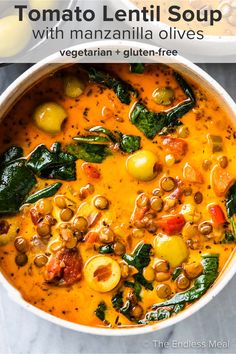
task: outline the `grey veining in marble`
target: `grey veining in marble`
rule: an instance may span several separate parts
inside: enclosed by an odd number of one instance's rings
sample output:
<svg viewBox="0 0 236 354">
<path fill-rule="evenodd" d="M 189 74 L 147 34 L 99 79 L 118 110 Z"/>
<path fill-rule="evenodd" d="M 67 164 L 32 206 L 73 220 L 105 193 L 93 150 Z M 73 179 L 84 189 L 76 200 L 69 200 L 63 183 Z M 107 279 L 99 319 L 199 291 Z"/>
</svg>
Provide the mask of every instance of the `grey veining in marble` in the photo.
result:
<svg viewBox="0 0 236 354">
<path fill-rule="evenodd" d="M 174 326 L 158 332 L 142 336 L 114 338 L 106 337 L 99 337 L 81 334 L 56 326 L 34 316 L 23 309 L 9 299 L 4 289 L 0 285 L 0 354 L 21 354 L 70 354 L 79 353 L 83 354 L 114 353 L 136 353 L 193 354 L 197 353 L 212 354 L 224 353 L 231 354 L 236 353 L 236 310 L 235 301 L 236 297 L 234 277 L 224 290 L 209 304 L 193 316 Z M 224 86 L 234 99 L 236 99 L 236 65 L 218 64 L 220 65 L 202 65 L 202 67 Z M 28 65 L 14 65 L 0 68 L 0 93 L 5 89 L 16 77 L 26 69 Z M 215 347 L 215 341 L 224 341 L 227 348 L 222 349 Z"/>
</svg>

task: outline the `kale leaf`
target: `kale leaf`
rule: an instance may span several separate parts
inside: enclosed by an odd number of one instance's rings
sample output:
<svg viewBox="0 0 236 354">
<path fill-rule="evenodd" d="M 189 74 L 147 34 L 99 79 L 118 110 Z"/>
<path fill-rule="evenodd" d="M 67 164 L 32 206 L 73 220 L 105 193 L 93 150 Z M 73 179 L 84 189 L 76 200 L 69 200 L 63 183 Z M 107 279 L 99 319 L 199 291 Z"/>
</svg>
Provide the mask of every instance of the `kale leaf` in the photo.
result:
<svg viewBox="0 0 236 354">
<path fill-rule="evenodd" d="M 130 265 L 135 267 L 137 270 L 142 271 L 144 267 L 148 266 L 148 265 L 150 262 L 150 252 L 152 247 L 151 244 L 142 244 L 138 246 L 134 252 L 133 255 L 124 254 L 122 258 L 123 258 L 124 261 Z"/>
<path fill-rule="evenodd" d="M 128 83 L 124 81 L 117 77 L 114 77 L 107 73 L 98 70 L 94 68 L 90 68 L 89 71 L 89 79 L 92 81 L 102 85 L 108 88 L 113 90 L 121 102 L 128 105 L 131 101 L 131 97 L 133 94 L 136 98 L 138 94 L 136 90 Z"/>
<path fill-rule="evenodd" d="M 4 153 L 0 155 L 0 164 L 6 164 L 12 161 L 23 157 L 23 149 L 20 147 L 16 146 L 12 146 L 8 148 Z"/>
<path fill-rule="evenodd" d="M 71 144 L 67 146 L 67 151 L 77 159 L 79 159 L 83 160 L 87 162 L 98 163 L 102 163 L 105 158 L 110 155 L 111 155 L 111 153 L 107 146 L 103 144 L 96 144 L 82 143 L 79 143 L 75 144 Z"/>
<path fill-rule="evenodd" d="M 141 103 L 137 103 L 134 108 L 132 112 L 130 117 L 131 121 L 139 130 L 143 132 L 148 139 L 153 139 L 159 132 L 159 134 L 163 133 L 163 130 L 168 130 L 182 124 L 182 123 L 179 119 L 183 117 L 187 113 L 195 106 L 195 99 L 194 94 L 191 88 L 183 78 L 182 76 L 177 73 L 174 73 L 175 78 L 184 92 L 188 99 L 166 112 L 155 112 L 149 111 L 145 105 Z"/>
<path fill-rule="evenodd" d="M 130 320 L 132 320 L 131 312 L 132 306 L 132 304 L 130 300 L 127 300 L 125 304 L 124 305 L 123 297 L 123 293 L 122 291 L 118 291 L 114 296 L 113 294 L 112 301 L 113 308 L 114 308 L 121 313 Z"/>
<path fill-rule="evenodd" d="M 178 276 L 182 273 L 182 268 L 180 267 L 176 267 L 173 272 L 172 275 L 172 280 L 176 280 Z"/>
<path fill-rule="evenodd" d="M 95 312 L 96 316 L 102 321 L 106 320 L 105 319 L 105 312 L 107 308 L 106 304 L 104 302 L 100 302 Z"/>
<path fill-rule="evenodd" d="M 41 190 L 38 191 L 31 195 L 26 199 L 24 203 L 34 203 L 39 200 L 43 198 L 47 198 L 52 196 L 56 194 L 56 193 L 62 185 L 62 183 L 58 182 L 56 183 L 54 183 Z"/>
<path fill-rule="evenodd" d="M 133 73 L 141 74 L 144 73 L 145 67 L 145 65 L 141 63 L 133 63 L 131 64 L 130 65 L 130 71 Z"/>
<path fill-rule="evenodd" d="M 120 137 L 119 146 L 122 151 L 128 153 L 132 153 L 140 149 L 141 145 L 141 138 L 138 136 L 124 134 L 120 133 Z"/>
<path fill-rule="evenodd" d="M 104 254 L 110 254 L 114 253 L 114 249 L 113 244 L 108 244 L 106 245 L 100 246 L 99 249 L 99 253 Z"/>
<path fill-rule="evenodd" d="M 235 213 L 236 215 L 236 183 L 234 183 L 229 190 L 226 197 L 226 208 L 227 214 L 230 220 L 230 224 L 231 223 L 234 235 L 236 238 L 236 224 L 234 218 Z"/>
<path fill-rule="evenodd" d="M 137 282 L 141 285 L 146 289 L 151 290 L 153 290 L 153 286 L 152 283 L 147 281 L 143 275 L 141 271 L 137 272 L 139 273 L 134 274 L 134 276 L 133 276 L 136 282 Z"/>
<path fill-rule="evenodd" d="M 18 159 L 10 162 L 5 165 L 3 164 L 0 165 L 0 214 L 13 214 L 18 212 L 26 197 L 36 183 L 37 182 L 31 170 L 27 167 L 25 159 Z"/>
<path fill-rule="evenodd" d="M 76 180 L 76 172 L 75 157 L 71 154 L 61 151 L 60 146 L 54 144 L 50 152 L 45 145 L 41 144 L 32 152 L 28 161 L 27 166 L 38 176 L 42 178 L 51 179 L 56 179 L 72 181 L 72 180 Z"/>
</svg>

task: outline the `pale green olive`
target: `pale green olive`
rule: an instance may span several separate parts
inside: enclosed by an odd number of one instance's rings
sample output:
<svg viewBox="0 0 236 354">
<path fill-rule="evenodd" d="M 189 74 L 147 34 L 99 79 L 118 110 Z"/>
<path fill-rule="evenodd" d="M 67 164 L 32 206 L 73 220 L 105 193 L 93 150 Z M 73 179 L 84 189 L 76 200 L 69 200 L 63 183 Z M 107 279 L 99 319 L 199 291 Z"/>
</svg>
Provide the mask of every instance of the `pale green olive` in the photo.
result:
<svg viewBox="0 0 236 354">
<path fill-rule="evenodd" d="M 129 174 L 139 180 L 144 181 L 149 181 L 155 178 L 157 174 L 157 167 L 158 159 L 157 155 L 152 152 L 152 151 L 145 150 L 141 150 L 128 157 L 128 158 L 126 162 L 126 167 Z"/>
<path fill-rule="evenodd" d="M 169 263 L 171 267 L 176 267 L 181 265 L 187 258 L 189 253 L 186 244 L 181 236 L 174 236 L 160 235 L 162 236 L 157 236 L 154 242 L 154 246 L 156 255 L 160 258 L 165 260 Z"/>
<path fill-rule="evenodd" d="M 35 122 L 39 129 L 43 130 L 44 132 L 49 133 L 53 135 L 58 133 L 61 131 L 61 127 L 63 122 L 66 118 L 67 114 L 63 107 L 62 108 L 59 104 L 52 102 L 47 102 L 37 107 L 34 113 L 33 117 Z"/>
<path fill-rule="evenodd" d="M 70 75 L 72 76 L 67 76 L 64 80 L 64 91 L 66 95 L 67 96 L 71 98 L 76 98 L 80 96 L 83 93 L 84 89 L 84 83 L 81 81 L 75 76 Z"/>
<path fill-rule="evenodd" d="M 14 15 L 10 15 L 12 16 L 7 16 L 0 19 L 0 57 L 5 57 L 3 58 L 10 57 L 16 55 L 22 51 L 26 47 L 30 40 L 32 31 L 29 21 L 23 20 L 25 21 L 19 21 L 18 16 Z"/>
</svg>

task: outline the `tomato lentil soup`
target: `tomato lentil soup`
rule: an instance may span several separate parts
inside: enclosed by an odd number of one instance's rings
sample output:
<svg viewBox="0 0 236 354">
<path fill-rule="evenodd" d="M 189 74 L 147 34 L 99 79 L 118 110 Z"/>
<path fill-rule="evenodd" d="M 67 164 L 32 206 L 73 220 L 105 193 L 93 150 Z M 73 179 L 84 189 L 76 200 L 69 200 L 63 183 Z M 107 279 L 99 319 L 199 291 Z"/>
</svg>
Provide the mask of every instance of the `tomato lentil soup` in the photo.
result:
<svg viewBox="0 0 236 354">
<path fill-rule="evenodd" d="M 202 87 L 164 65 L 114 64 L 93 67 L 75 65 L 62 69 L 36 85 L 19 100 L 2 123 L 0 133 L 1 150 L 0 173 L 0 255 L 2 272 L 29 303 L 60 318 L 84 325 L 106 327 L 142 326 L 174 316 L 202 297 L 214 283 L 234 250 L 236 231 L 234 216 L 236 210 L 235 157 L 235 131 L 220 102 Z"/>
</svg>

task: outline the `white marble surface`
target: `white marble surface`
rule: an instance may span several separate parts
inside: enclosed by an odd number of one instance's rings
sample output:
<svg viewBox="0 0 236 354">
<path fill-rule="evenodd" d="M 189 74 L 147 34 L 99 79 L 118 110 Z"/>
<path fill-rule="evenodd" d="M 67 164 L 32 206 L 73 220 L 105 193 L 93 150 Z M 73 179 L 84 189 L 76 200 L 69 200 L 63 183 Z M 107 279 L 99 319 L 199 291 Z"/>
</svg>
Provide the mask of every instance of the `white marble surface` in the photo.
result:
<svg viewBox="0 0 236 354">
<path fill-rule="evenodd" d="M 23 309 L 9 299 L 4 289 L 0 286 L 0 353 L 23 354 L 38 354 L 43 353 L 47 354 L 98 353 L 163 353 L 167 354 L 210 353 L 223 353 L 232 354 L 236 353 L 236 339 L 235 330 L 236 326 L 235 285 L 235 277 L 224 290 L 208 305 L 193 316 L 178 324 L 167 329 L 151 334 L 133 337 L 124 337 L 116 338 L 91 336 L 78 333 L 56 326 L 34 316 Z M 219 81 L 236 100 L 236 65 L 225 65 L 204 65 L 203 68 Z M 23 65 L 14 65 L 0 68 L 0 92 L 23 71 L 28 67 Z M 214 347 L 214 341 L 223 341 L 228 342 L 226 349 Z M 167 348 L 162 348 L 167 341 Z M 196 348 L 197 342 L 201 346 Z"/>
</svg>

